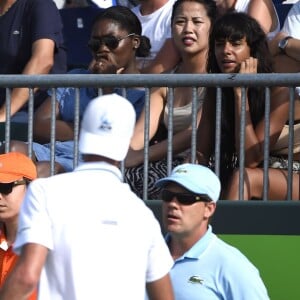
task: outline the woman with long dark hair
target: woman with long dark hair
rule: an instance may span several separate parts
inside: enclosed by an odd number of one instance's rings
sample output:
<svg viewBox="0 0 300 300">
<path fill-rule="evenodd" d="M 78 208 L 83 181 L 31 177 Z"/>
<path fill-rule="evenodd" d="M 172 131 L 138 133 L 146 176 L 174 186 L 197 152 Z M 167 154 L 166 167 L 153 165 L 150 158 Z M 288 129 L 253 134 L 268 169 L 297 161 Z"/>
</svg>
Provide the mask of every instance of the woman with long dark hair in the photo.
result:
<svg viewBox="0 0 300 300">
<path fill-rule="evenodd" d="M 216 17 L 216 3 L 212 0 L 177 0 L 174 4 L 171 18 L 172 36 L 175 46 L 180 56 L 180 61 L 173 69 L 168 71 L 168 73 L 177 74 L 183 74 L 187 73 L 200 74 L 207 73 L 207 64 L 209 44 L 209 36 Z M 167 104 L 170 100 L 168 91 L 168 87 L 161 87 L 151 89 L 150 102 L 150 114 L 149 137 L 154 143 L 149 147 L 148 195 L 148 199 L 158 199 L 159 195 L 159 188 L 154 186 L 157 180 L 167 175 L 167 146 L 168 142 L 167 135 L 156 138 L 160 128 L 163 126 L 167 129 L 169 112 Z M 185 151 L 190 149 L 192 116 L 192 101 L 193 89 L 190 87 L 178 87 L 174 89 L 173 132 L 173 157 L 172 166 L 174 167 L 179 164 L 184 160 L 186 155 Z M 126 161 L 126 167 L 125 178 L 135 192 L 142 197 L 143 188 L 144 152 L 144 143 L 145 111 L 143 111 L 136 125 L 134 135 L 131 142 L 131 146 Z M 201 117 L 202 103 L 206 93 L 206 89 L 200 86 L 197 91 L 197 125 Z"/>
<path fill-rule="evenodd" d="M 216 21 L 210 38 L 209 69 L 210 73 L 234 73 L 245 74 L 268 73 L 272 72 L 271 56 L 268 49 L 266 36 L 257 21 L 244 13 L 231 13 L 223 16 Z M 265 87 L 246 87 L 246 107 L 245 148 L 240 150 L 245 152 L 245 166 L 244 199 L 261 199 L 263 192 L 263 171 L 262 166 L 264 150 L 265 112 Z M 223 198 L 234 200 L 238 199 L 239 185 L 239 177 L 238 162 L 241 130 L 240 125 L 242 101 L 242 87 L 237 87 L 222 88 L 221 137 L 221 155 L 220 168 L 223 187 Z M 205 101 L 201 120 L 198 130 L 197 157 L 199 163 L 208 164 L 214 164 L 215 115 L 216 103 L 216 89 L 212 88 L 208 90 L 208 97 Z M 288 121 L 289 100 L 288 89 L 284 87 L 270 87 L 270 133 L 269 137 L 271 154 L 285 125 Z M 269 168 L 269 199 L 285 199 L 287 192 L 287 170 Z M 294 174 L 293 199 L 299 198 L 299 190 L 297 180 L 299 175 Z M 280 156 L 278 161 L 284 158 Z M 270 160 L 274 162 L 274 157 Z M 297 162 L 294 167 L 297 168 Z"/>
</svg>

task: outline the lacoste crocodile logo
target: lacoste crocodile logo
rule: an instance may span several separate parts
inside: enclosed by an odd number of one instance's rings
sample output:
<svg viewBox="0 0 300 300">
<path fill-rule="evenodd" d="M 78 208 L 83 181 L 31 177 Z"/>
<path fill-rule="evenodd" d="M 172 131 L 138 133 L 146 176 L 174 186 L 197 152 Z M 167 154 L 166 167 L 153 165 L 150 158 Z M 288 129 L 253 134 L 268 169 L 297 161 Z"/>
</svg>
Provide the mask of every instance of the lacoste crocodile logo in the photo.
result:
<svg viewBox="0 0 300 300">
<path fill-rule="evenodd" d="M 195 276 L 191 276 L 188 281 L 189 283 L 196 284 L 201 284 L 202 286 L 203 282 L 203 279 L 200 278 L 200 276 L 194 275 Z"/>
<path fill-rule="evenodd" d="M 187 173 L 187 170 L 182 168 L 177 170 L 176 169 L 176 173 L 180 173 L 178 174 L 183 173 Z"/>
</svg>

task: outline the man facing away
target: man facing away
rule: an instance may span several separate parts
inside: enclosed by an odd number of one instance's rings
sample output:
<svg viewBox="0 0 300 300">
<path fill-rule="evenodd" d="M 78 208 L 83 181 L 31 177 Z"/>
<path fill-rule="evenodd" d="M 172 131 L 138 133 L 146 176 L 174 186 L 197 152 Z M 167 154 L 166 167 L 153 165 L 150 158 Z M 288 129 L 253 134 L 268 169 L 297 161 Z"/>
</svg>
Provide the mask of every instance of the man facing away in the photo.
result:
<svg viewBox="0 0 300 300">
<path fill-rule="evenodd" d="M 162 188 L 161 195 L 163 202 L 163 220 L 165 228 L 168 233 L 166 239 L 171 254 L 174 260 L 174 265 L 170 273 L 176 299 L 183 300 L 203 299 L 210 300 L 224 299 L 263 300 L 269 299 L 266 289 L 255 266 L 237 249 L 220 240 L 213 232 L 209 222 L 215 211 L 220 192 L 220 182 L 217 176 L 208 168 L 200 165 L 192 164 L 183 164 L 175 167 L 170 176 L 157 181 L 157 185 Z"/>
<path fill-rule="evenodd" d="M 14 249 L 20 256 L 19 262 L 0 293 L 0 300 L 25 299 L 39 281 L 39 299 L 59 300 L 102 299 L 144 299 L 146 286 L 150 299 L 161 300 L 173 299 L 173 293 L 168 273 L 173 263 L 161 233 L 159 224 L 150 209 L 122 181 L 119 163 L 126 157 L 135 122 L 135 112 L 128 100 L 116 94 L 110 94 L 93 99 L 87 107 L 83 117 L 79 142 L 79 149 L 84 158 L 84 163 L 71 172 L 37 180 L 30 185 L 21 209 L 19 227 Z"/>
</svg>

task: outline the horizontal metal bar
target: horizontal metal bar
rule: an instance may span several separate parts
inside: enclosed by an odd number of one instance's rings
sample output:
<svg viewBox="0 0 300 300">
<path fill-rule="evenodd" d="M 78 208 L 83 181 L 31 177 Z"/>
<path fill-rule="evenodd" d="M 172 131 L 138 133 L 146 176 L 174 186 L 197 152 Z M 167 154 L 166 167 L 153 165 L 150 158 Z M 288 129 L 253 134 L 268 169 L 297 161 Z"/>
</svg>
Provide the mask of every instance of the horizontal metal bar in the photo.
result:
<svg viewBox="0 0 300 300">
<path fill-rule="evenodd" d="M 113 87 L 117 86 L 126 87 L 154 87 L 167 86 L 171 87 L 188 86 L 201 86 L 205 87 L 214 86 L 223 86 L 221 87 L 233 86 L 300 86 L 300 73 L 273 73 L 269 74 L 124 74 L 120 75 L 114 74 L 76 74 L 42 75 L 0 75 L 0 87 L 68 87 L 72 86 L 77 87 Z"/>
</svg>

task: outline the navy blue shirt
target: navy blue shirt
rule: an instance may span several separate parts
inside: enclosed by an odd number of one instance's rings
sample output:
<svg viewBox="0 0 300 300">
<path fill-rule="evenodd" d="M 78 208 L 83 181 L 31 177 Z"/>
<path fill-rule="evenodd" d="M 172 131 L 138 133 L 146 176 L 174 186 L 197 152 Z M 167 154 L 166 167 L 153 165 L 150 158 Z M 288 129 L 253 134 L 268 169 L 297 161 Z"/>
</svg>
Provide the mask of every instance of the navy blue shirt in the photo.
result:
<svg viewBox="0 0 300 300">
<path fill-rule="evenodd" d="M 4 15 L 0 17 L 0 74 L 21 74 L 31 56 L 32 50 L 32 45 L 36 40 L 44 38 L 50 39 L 55 42 L 55 48 L 54 65 L 50 73 L 66 73 L 66 54 L 63 42 L 62 24 L 59 12 L 55 4 L 52 0 L 17 0 L 9 10 Z M 4 101 L 5 95 L 5 90 L 0 89 L 0 103 Z"/>
</svg>

